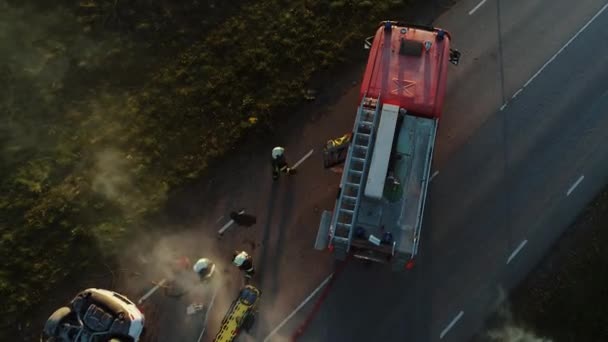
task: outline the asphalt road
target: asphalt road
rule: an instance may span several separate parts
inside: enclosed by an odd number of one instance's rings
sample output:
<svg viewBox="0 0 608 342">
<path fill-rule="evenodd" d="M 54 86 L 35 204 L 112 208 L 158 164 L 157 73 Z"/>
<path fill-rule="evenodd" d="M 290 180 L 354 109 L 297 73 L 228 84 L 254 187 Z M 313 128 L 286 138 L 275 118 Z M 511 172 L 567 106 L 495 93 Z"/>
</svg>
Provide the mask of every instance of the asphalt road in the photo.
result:
<svg viewBox="0 0 608 342">
<path fill-rule="evenodd" d="M 443 340 L 462 341 L 475 332 L 498 295 L 500 286 L 508 288 L 528 271 L 553 240 L 604 183 L 607 164 L 604 148 L 606 120 L 600 113 L 605 108 L 606 75 L 606 12 L 597 19 L 503 110 L 497 50 L 496 0 L 489 0 L 470 16 L 468 12 L 478 4 L 474 1 L 460 1 L 436 23 L 450 31 L 464 58 L 459 66 L 452 69 L 433 167 L 441 172 L 432 182 L 417 269 L 405 274 L 395 274 L 380 266 L 351 263 L 337 280 L 329 296 L 304 337 L 303 341 L 434 341 L 459 312 L 464 312 Z M 321 100 L 335 104 L 322 112 L 318 104 L 311 104 L 278 127 L 277 134 L 239 148 L 210 173 L 170 199 L 169 216 L 192 228 L 169 238 L 163 248 L 149 247 L 152 256 L 168 246 L 186 255 L 211 257 L 218 265 L 221 285 L 203 341 L 210 341 L 241 283 L 238 272 L 228 264 L 232 250 L 245 249 L 253 253 L 258 273 L 253 283 L 263 290 L 260 312 L 253 332 L 240 340 L 261 341 L 331 273 L 334 265 L 331 255 L 312 249 L 322 209 L 331 209 L 340 175 L 323 169 L 320 150 L 324 141 L 351 130 L 357 104 L 358 86 L 353 84 L 348 92 Z M 603 6 L 604 1 L 590 0 L 576 6 L 565 0 L 501 1 L 504 63 L 504 92 L 508 99 Z M 200 322 L 184 322 L 183 313 L 188 302 L 169 304 L 155 296 L 151 299 L 173 308 L 158 312 L 159 341 L 169 340 L 198 341 Z M 284 145 L 291 164 L 314 148 L 313 155 L 300 166 L 298 174 L 272 183 L 269 156 L 273 145 Z M 251 228 L 233 227 L 219 240 L 215 237 L 230 211 L 241 208 L 257 216 L 258 223 Z M 312 306 L 307 305 L 269 340 L 285 341 Z M 507 258 L 524 238 L 529 241 L 508 266 Z M 341 83 L 360 83 L 362 68 Z M 565 192 L 582 174 L 586 177 L 568 197 Z M 508 180 L 504 181 L 504 150 L 509 157 Z M 507 119 L 507 140 L 503 139 L 503 114 Z"/>
<path fill-rule="evenodd" d="M 501 289 L 508 290 L 528 272 L 585 205 L 606 182 L 608 173 L 608 134 L 608 44 L 608 11 L 601 14 L 530 83 L 511 101 L 512 96 L 605 4 L 601 0 L 573 6 L 567 1 L 516 1 L 501 2 L 506 99 L 510 100 L 503 112 L 496 54 L 496 1 L 488 1 L 472 15 L 467 15 L 476 2 L 462 1 L 438 22 L 451 31 L 464 55 L 463 70 L 456 71 L 450 85 L 435 166 L 440 172 L 432 183 L 417 269 L 408 274 L 390 274 L 376 265 L 350 264 L 336 282 L 321 311 L 313 321 L 301 341 L 465 341 L 481 328 L 484 319 L 501 297 Z"/>
</svg>

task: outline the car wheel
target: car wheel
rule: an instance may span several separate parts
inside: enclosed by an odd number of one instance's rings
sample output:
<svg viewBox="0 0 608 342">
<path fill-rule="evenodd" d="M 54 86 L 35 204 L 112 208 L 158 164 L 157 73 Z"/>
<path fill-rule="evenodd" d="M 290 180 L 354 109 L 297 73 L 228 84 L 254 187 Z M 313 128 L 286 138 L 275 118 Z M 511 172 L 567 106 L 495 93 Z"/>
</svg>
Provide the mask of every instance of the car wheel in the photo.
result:
<svg viewBox="0 0 608 342">
<path fill-rule="evenodd" d="M 62 307 L 55 311 L 47 320 L 45 324 L 43 332 L 49 337 L 58 337 L 60 332 L 60 325 L 65 322 L 68 317 L 73 311 L 68 307 Z M 55 339 L 50 339 L 51 342 Z"/>
</svg>

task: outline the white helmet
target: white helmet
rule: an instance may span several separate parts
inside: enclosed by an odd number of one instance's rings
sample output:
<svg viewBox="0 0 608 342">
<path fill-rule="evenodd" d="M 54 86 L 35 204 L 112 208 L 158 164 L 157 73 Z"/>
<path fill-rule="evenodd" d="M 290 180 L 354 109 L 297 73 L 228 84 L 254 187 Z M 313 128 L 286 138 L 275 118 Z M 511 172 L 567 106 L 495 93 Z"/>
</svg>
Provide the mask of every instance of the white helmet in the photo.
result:
<svg viewBox="0 0 608 342">
<path fill-rule="evenodd" d="M 284 153 L 284 148 L 279 146 L 278 146 L 274 148 L 273 147 L 272 154 L 272 158 L 275 159 L 283 155 Z"/>
<path fill-rule="evenodd" d="M 233 261 L 233 264 L 239 267 L 243 264 L 248 257 L 248 254 L 244 251 L 243 251 L 236 255 Z"/>
<path fill-rule="evenodd" d="M 193 265 L 193 269 L 196 273 L 200 273 L 201 271 L 205 270 L 211 266 L 213 264 L 212 263 L 209 259 L 205 258 L 201 258 Z"/>
</svg>

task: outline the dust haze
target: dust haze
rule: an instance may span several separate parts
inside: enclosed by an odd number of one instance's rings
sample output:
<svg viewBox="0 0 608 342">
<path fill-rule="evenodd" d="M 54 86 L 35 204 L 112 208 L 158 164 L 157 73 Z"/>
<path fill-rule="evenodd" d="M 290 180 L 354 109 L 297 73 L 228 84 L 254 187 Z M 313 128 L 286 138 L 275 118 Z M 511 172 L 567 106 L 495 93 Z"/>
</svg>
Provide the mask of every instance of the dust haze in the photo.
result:
<svg viewBox="0 0 608 342">
<path fill-rule="evenodd" d="M 195 320 L 202 318 L 200 313 L 190 317 L 185 313 L 188 305 L 198 303 L 209 306 L 214 295 L 213 307 L 208 313 L 207 338 L 214 335 L 219 328 L 217 324 L 221 321 L 231 303 L 235 300 L 242 285 L 242 274 L 231 263 L 231 254 L 227 254 L 214 235 L 210 237 L 201 233 L 210 222 L 202 222 L 187 229 L 183 227 L 165 227 L 165 233 L 156 232 L 143 236 L 130 247 L 119 259 L 125 260 L 124 266 L 138 273 L 136 278 L 125 278 L 116 285 L 136 302 L 150 289 L 163 279 L 173 280 L 179 289 L 179 295 L 175 296 L 160 289 L 145 301 L 151 304 L 155 312 L 144 311 L 149 319 L 149 326 L 154 326 L 154 320 L 162 319 L 164 323 L 181 327 L 180 331 L 199 333 L 201 328 Z M 185 256 L 193 263 L 201 257 L 210 258 L 216 267 L 214 275 L 209 282 L 202 283 L 191 268 L 176 272 L 176 260 Z M 162 329 L 151 333 L 160 340 L 172 340 L 180 336 L 163 336 Z"/>
<path fill-rule="evenodd" d="M 500 304 L 496 314 L 498 322 L 497 326 L 491 328 L 483 334 L 484 341 L 491 342 L 554 342 L 552 339 L 539 336 L 529 327 L 527 327 L 525 323 L 518 321 L 514 316 L 507 296 L 504 289 L 500 288 L 498 301 Z"/>
<path fill-rule="evenodd" d="M 43 179 L 24 179 L 28 182 L 41 184 L 42 189 L 59 185 L 68 176 L 83 179 L 93 191 L 101 195 L 128 215 L 148 206 L 151 200 L 162 202 L 166 186 L 162 184 L 146 184 L 136 177 L 143 158 L 130 152 L 129 139 L 138 132 L 133 130 L 129 115 L 129 92 L 113 86 L 119 83 L 122 72 L 117 62 L 117 54 L 130 48 L 116 34 L 91 36 L 72 10 L 59 6 L 40 9 L 27 4 L 11 5 L 5 0 L 0 0 L 0 83 L 4 90 L 0 93 L 0 174 L 10 181 L 11 175 L 20 169 L 28 169 L 35 160 L 51 171 Z M 115 69 L 115 73 L 106 72 Z"/>
<path fill-rule="evenodd" d="M 128 156 L 126 156 L 118 150 L 113 148 L 109 148 L 95 153 L 95 165 L 92 182 L 92 189 L 100 194 L 104 195 L 108 199 L 114 201 L 120 205 L 127 206 L 135 201 L 141 201 L 142 199 L 138 191 L 133 182 L 132 175 L 129 171 L 133 166 L 129 162 Z"/>
<path fill-rule="evenodd" d="M 42 11 L 26 4 L 12 6 L 5 0 L 0 0 L 0 84 L 3 90 L 0 94 L 0 112 L 3 118 L 0 130 L 2 161 L 5 166 L 20 162 L 26 157 L 42 151 L 53 151 L 57 148 L 56 144 L 57 138 L 71 121 L 66 117 L 66 113 L 86 103 L 93 85 L 70 82 L 72 74 L 85 74 L 97 68 L 115 49 L 115 42 L 102 40 L 94 41 L 85 35 L 75 15 L 64 9 L 58 8 Z"/>
</svg>

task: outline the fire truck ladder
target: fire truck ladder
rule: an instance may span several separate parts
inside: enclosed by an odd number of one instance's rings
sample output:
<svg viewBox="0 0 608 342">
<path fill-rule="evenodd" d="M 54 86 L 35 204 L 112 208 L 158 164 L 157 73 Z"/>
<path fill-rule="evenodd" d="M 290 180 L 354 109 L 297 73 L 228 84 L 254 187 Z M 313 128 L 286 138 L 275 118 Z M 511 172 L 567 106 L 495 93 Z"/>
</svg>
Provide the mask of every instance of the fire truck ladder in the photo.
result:
<svg viewBox="0 0 608 342">
<path fill-rule="evenodd" d="M 371 149 L 375 134 L 375 127 L 378 121 L 380 106 L 379 98 L 372 98 L 364 96 L 358 110 L 355 122 L 352 140 L 345 162 L 345 165 L 342 177 L 340 190 L 334 215 L 332 225 L 335 229 L 333 234 L 332 243 L 337 256 L 343 254 L 344 256 L 349 252 L 353 228 L 358 212 L 363 185 L 365 181 L 371 156 Z"/>
</svg>

